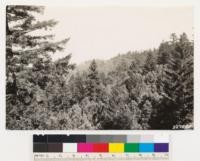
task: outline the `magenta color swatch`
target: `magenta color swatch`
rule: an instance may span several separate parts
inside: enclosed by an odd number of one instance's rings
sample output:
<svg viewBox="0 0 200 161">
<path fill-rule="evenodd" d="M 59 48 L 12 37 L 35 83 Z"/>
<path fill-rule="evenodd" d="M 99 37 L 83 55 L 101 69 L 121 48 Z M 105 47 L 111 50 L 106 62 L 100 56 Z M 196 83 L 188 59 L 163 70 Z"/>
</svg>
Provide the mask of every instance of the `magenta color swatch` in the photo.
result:
<svg viewBox="0 0 200 161">
<path fill-rule="evenodd" d="M 78 143 L 78 152 L 93 152 L 93 144 L 89 143 Z"/>
</svg>

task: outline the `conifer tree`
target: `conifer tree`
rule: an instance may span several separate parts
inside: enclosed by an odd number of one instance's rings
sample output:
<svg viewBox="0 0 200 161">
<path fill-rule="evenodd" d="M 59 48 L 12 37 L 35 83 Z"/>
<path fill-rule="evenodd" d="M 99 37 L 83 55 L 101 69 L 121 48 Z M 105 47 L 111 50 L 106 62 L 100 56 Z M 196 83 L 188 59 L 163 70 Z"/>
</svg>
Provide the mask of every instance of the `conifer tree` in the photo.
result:
<svg viewBox="0 0 200 161">
<path fill-rule="evenodd" d="M 192 118 L 190 116 L 192 115 L 193 111 L 193 43 L 188 40 L 187 36 L 184 32 L 178 40 L 174 41 L 173 39 L 171 46 L 172 44 L 173 50 L 171 51 L 171 55 L 167 66 L 165 84 L 165 91 L 168 97 L 169 97 L 173 107 L 175 107 L 174 110 L 175 116 L 174 116 L 177 124 L 184 124 L 192 122 Z"/>
<path fill-rule="evenodd" d="M 97 65 L 95 61 L 96 60 L 93 60 L 90 65 L 89 68 L 87 81 L 86 90 L 86 95 L 91 99 L 89 100 L 97 101 L 100 96 L 101 89 L 100 88 L 100 81 L 97 69 Z"/>
<path fill-rule="evenodd" d="M 58 42 L 53 42 L 54 35 L 48 33 L 49 30 L 57 24 L 57 22 L 53 20 L 42 21 L 38 21 L 35 14 L 42 14 L 44 11 L 44 7 L 40 6 L 30 6 L 14 5 L 10 5 L 6 7 L 6 94 L 7 98 L 6 102 L 7 106 L 7 127 L 12 129 L 15 125 L 19 129 L 38 128 L 44 128 L 45 123 L 41 123 L 41 121 L 37 121 L 35 113 L 38 109 L 41 113 L 45 109 L 40 106 L 47 107 L 48 105 L 48 98 L 45 93 L 45 89 L 50 81 L 54 66 L 50 54 L 63 50 L 66 43 L 69 39 L 65 39 Z M 19 123 L 14 125 L 15 122 Z"/>
<path fill-rule="evenodd" d="M 159 47 L 158 52 L 158 57 L 157 61 L 159 65 L 164 65 L 168 63 L 170 55 L 170 51 L 171 47 L 169 43 L 170 42 L 162 42 Z"/>
<path fill-rule="evenodd" d="M 129 96 L 131 100 L 136 100 L 134 101 L 139 102 L 140 100 L 141 93 L 143 88 L 143 77 L 141 73 L 141 70 L 138 68 L 140 68 L 138 63 L 137 60 L 134 59 L 131 64 L 128 71 L 128 77 L 124 82 L 124 83 L 129 94 Z"/>
<path fill-rule="evenodd" d="M 45 35 L 39 34 L 37 36 L 33 36 L 33 32 L 40 30 L 46 30 L 50 29 L 55 26 L 57 22 L 53 20 L 43 21 L 37 21 L 34 15 L 35 13 L 42 14 L 44 10 L 44 7 L 34 6 L 7 6 L 6 11 L 6 46 L 7 74 L 12 73 L 18 72 L 22 70 L 31 64 L 35 63 L 39 58 L 43 59 L 51 59 L 47 53 L 54 53 L 59 50 L 63 50 L 63 45 L 70 39 L 66 39 L 59 42 L 52 42 L 54 35 L 48 34 Z"/>
<path fill-rule="evenodd" d="M 31 33 L 42 30 L 47 30 L 55 26 L 57 22 L 53 20 L 43 21 L 37 21 L 34 15 L 35 13 L 42 14 L 44 10 L 44 7 L 38 6 L 7 6 L 6 11 L 6 66 L 7 72 L 6 70 L 7 80 L 7 93 L 14 92 L 16 93 L 17 89 L 16 83 L 18 78 L 17 73 L 24 72 L 34 66 L 36 70 L 40 70 L 44 69 L 51 60 L 49 53 L 54 53 L 59 50 L 64 50 L 63 45 L 70 39 L 66 39 L 59 42 L 52 42 L 51 40 L 54 36 L 50 34 L 42 35 L 42 34 L 35 36 Z"/>
<path fill-rule="evenodd" d="M 156 67 L 156 60 L 152 53 L 153 52 L 149 52 L 147 55 L 147 56 L 144 67 L 144 72 L 145 74 L 152 71 L 155 71 Z"/>
</svg>

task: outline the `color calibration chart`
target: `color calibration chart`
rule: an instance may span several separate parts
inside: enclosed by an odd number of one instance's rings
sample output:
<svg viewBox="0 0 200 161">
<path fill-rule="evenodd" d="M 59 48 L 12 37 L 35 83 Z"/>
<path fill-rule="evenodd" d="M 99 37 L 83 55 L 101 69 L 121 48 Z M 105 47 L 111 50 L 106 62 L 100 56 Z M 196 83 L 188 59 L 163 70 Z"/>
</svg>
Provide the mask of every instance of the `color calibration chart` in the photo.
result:
<svg viewBox="0 0 200 161">
<path fill-rule="evenodd" d="M 149 160 L 154 161 L 170 161 L 169 135 L 33 135 L 33 147 L 34 161 L 91 161 L 95 160 L 102 161 L 115 161 L 113 160 L 123 161 L 132 160 L 145 161 Z"/>
</svg>

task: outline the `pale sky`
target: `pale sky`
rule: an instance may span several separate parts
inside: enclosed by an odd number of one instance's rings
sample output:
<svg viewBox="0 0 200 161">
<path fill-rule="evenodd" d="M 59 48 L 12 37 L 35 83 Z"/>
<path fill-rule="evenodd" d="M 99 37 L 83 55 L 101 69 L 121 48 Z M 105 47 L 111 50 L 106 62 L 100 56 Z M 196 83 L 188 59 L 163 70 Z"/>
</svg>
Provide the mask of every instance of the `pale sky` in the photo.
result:
<svg viewBox="0 0 200 161">
<path fill-rule="evenodd" d="M 72 53 L 71 62 L 78 63 L 93 59 L 108 59 L 115 56 L 119 53 L 126 53 L 127 51 L 142 50 L 158 47 L 162 40 L 168 40 L 171 33 L 181 34 L 183 32 L 187 33 L 190 39 L 192 38 L 193 32 L 193 11 L 191 7 L 170 7 L 166 8 L 162 7 L 115 7 L 110 6 L 104 7 L 82 7 L 50 6 L 46 6 L 44 14 L 40 19 L 54 19 L 60 22 L 58 24 L 51 32 L 56 35 L 56 41 L 70 36 L 70 40 L 67 44 L 64 52 L 54 54 L 53 58 L 56 59 Z"/>
</svg>

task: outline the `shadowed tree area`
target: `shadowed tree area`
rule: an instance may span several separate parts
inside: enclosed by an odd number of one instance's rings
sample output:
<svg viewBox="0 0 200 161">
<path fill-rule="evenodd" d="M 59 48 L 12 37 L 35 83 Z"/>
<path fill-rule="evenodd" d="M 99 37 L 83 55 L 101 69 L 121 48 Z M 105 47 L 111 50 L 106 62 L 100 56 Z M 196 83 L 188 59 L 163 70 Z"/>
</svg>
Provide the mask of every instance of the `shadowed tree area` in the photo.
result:
<svg viewBox="0 0 200 161">
<path fill-rule="evenodd" d="M 64 50 L 69 38 L 56 42 L 50 30 L 58 23 L 54 20 L 38 21 L 35 15 L 44 13 L 44 7 L 38 6 L 7 6 L 6 11 L 6 125 L 7 129 L 16 129 L 20 130 L 37 129 L 41 130 L 46 129 L 50 130 L 53 129 L 63 130 L 72 129 L 126 130 L 169 129 L 184 129 L 193 128 L 193 41 L 189 40 L 185 33 L 180 35 L 172 34 L 169 41 L 163 41 L 157 49 L 151 50 L 145 50 L 140 52 L 134 51 L 130 51 L 107 60 L 92 60 L 79 65 L 71 64 L 70 61 L 72 55 L 68 55 L 55 61 L 52 60 L 51 55 L 59 51 Z M 43 34 L 37 35 L 37 31 L 44 31 Z"/>
</svg>

